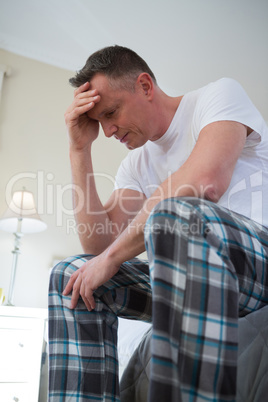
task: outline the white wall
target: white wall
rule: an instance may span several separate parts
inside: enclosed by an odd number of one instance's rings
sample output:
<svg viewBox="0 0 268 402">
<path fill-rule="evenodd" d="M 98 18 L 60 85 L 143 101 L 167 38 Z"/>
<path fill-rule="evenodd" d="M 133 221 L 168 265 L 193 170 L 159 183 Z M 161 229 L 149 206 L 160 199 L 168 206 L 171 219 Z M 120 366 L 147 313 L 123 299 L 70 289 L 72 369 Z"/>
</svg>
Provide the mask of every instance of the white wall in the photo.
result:
<svg viewBox="0 0 268 402">
<path fill-rule="evenodd" d="M 77 64 L 82 66 L 86 56 L 98 48 L 116 43 L 131 47 L 144 57 L 158 78 L 159 85 L 171 95 L 182 94 L 223 76 L 233 77 L 240 82 L 268 122 L 268 0 L 153 0 L 132 2 L 124 0 L 91 2 L 79 0 L 78 4 L 67 1 L 63 13 L 57 15 L 60 2 L 41 15 L 44 20 L 40 26 L 46 26 L 44 18 L 51 17 L 50 29 L 54 28 L 52 16 L 59 25 L 54 34 L 55 42 L 51 39 L 52 31 L 41 31 L 36 20 L 25 8 L 30 2 L 23 3 L 22 9 L 11 7 L 10 21 L 16 22 L 21 32 L 27 31 L 27 42 L 19 42 L 18 37 L 12 37 L 14 52 L 22 54 L 24 50 L 34 57 L 34 43 L 38 45 L 39 55 L 45 59 L 49 54 L 51 63 L 79 59 Z M 63 115 L 72 98 L 72 89 L 67 83 L 73 72 L 29 59 L 0 49 L 0 64 L 8 64 L 12 69 L 12 76 L 5 78 L 0 106 L 0 213 L 4 212 L 7 185 L 19 174 L 25 177 L 16 181 L 12 189 L 21 189 L 24 184 L 28 190 L 33 191 L 40 208 L 41 216 L 48 226 L 46 232 L 23 237 L 15 291 L 15 304 L 22 306 L 45 307 L 47 302 L 48 271 L 54 260 L 82 251 L 77 237 L 69 227 L 74 222 L 71 213 L 64 213 L 65 208 L 71 210 L 71 199 L 68 187 L 71 183 L 68 155 L 68 144 Z M 95 145 L 95 170 L 102 175 L 114 176 L 120 161 L 126 154 L 125 148 L 113 140 L 106 140 L 102 134 Z M 7 293 L 12 257 L 13 237 L 9 234 L 0 231 L 0 287 L 4 287 Z M 102 177 L 97 182 L 103 201 L 107 198 L 112 186 L 108 178 Z M 28 20 L 19 18 L 18 11 L 28 14 Z M 3 37 L 0 47 L 8 48 L 8 41 Z M 89 23 L 89 16 L 94 23 L 94 30 Z M 38 16 L 37 1 L 33 9 Z M 82 5 L 85 12 L 78 17 Z M 75 25 L 75 21 L 79 21 L 79 30 Z M 31 32 L 31 22 L 36 30 Z M 36 175 L 35 179 L 24 176 Z M 34 41 L 35 31 L 38 42 Z M 64 47 L 59 44 L 65 40 Z M 69 23 L 65 24 L 65 17 Z"/>
<path fill-rule="evenodd" d="M 37 234 L 25 235 L 22 239 L 21 253 L 19 260 L 14 295 L 14 301 L 17 306 L 46 307 L 49 270 L 55 260 L 83 252 L 74 229 L 74 222 L 71 210 L 71 193 L 70 189 L 71 179 L 68 154 L 68 142 L 64 119 L 64 111 L 72 100 L 73 90 L 68 84 L 68 80 L 74 73 L 0 50 L 0 63 L 10 66 L 12 70 L 11 76 L 4 79 L 0 111 L 0 214 L 5 211 L 10 191 L 20 190 L 24 186 L 34 194 L 41 218 L 48 224 L 47 231 Z M 125 149 L 112 140 L 107 148 L 103 132 L 95 146 L 94 156 L 96 172 L 104 175 L 98 181 L 101 198 L 106 200 L 112 189 L 112 183 L 109 178 L 114 176 L 120 161 L 126 153 Z M 0 230 L 0 287 L 4 287 L 7 295 L 12 261 L 13 235 Z"/>
</svg>

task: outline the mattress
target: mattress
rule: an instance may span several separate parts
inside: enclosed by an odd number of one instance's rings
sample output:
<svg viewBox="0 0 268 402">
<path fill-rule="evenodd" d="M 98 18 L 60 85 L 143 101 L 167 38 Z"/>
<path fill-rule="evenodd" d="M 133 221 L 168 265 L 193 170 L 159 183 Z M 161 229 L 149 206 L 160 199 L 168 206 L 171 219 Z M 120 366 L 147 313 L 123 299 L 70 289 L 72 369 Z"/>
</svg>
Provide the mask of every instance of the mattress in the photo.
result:
<svg viewBox="0 0 268 402">
<path fill-rule="evenodd" d="M 268 305 L 261 309 L 244 317 L 239 319 L 239 352 L 237 378 L 237 402 L 263 402 L 267 400 L 268 390 Z M 151 328 L 147 326 L 143 328 L 145 332 L 142 337 L 131 356 L 121 377 L 120 386 L 120 392 L 121 402 L 147 402 L 150 372 L 151 357 L 150 348 Z M 125 331 L 125 336 L 127 339 L 127 334 Z"/>
</svg>

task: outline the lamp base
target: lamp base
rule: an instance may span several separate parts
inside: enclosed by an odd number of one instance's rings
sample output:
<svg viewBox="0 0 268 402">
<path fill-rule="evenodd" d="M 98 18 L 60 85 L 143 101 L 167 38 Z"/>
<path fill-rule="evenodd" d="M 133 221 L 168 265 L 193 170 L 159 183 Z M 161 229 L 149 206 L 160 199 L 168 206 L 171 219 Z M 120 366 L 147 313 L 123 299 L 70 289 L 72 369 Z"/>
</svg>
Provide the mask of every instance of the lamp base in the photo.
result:
<svg viewBox="0 0 268 402">
<path fill-rule="evenodd" d="M 13 256 L 11 273 L 9 290 L 8 294 L 7 303 L 8 306 L 14 306 L 13 299 L 14 291 L 14 287 L 16 275 L 17 267 L 18 257 L 20 253 L 20 241 L 23 234 L 22 233 L 18 231 L 19 232 L 14 233 L 15 239 L 14 245 L 14 249 L 12 252 Z"/>
<path fill-rule="evenodd" d="M 7 301 L 4 305 L 6 306 L 10 306 L 14 307 L 15 306 L 11 301 Z"/>
</svg>

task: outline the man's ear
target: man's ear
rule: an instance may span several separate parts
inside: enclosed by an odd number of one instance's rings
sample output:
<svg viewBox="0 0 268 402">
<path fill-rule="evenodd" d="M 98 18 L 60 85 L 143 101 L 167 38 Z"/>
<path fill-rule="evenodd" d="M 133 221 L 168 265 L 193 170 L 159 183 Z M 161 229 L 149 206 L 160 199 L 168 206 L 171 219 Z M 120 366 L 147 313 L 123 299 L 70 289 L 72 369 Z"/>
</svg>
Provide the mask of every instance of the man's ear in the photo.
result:
<svg viewBox="0 0 268 402">
<path fill-rule="evenodd" d="M 150 100 L 153 98 L 154 90 L 154 84 L 152 79 L 150 75 L 149 74 L 144 72 L 139 75 L 136 82 L 136 86 L 142 93 L 145 96 Z"/>
</svg>

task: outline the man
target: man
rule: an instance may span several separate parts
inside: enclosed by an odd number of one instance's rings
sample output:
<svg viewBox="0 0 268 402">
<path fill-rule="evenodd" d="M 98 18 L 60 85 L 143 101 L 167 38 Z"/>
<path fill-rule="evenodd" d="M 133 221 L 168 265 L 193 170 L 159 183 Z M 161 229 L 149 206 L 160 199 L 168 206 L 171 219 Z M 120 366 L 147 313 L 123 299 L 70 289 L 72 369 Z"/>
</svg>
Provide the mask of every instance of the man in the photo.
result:
<svg viewBox="0 0 268 402">
<path fill-rule="evenodd" d="M 68 258 L 56 267 L 51 275 L 49 308 L 50 314 L 50 401 L 119 400 L 116 348 L 117 332 L 117 315 L 152 322 L 152 361 L 149 401 L 224 401 L 236 399 L 237 333 L 238 318 L 262 307 L 268 303 L 267 247 L 268 243 L 268 212 L 264 207 L 268 192 L 268 130 L 262 118 L 238 83 L 230 79 L 223 79 L 182 96 L 170 97 L 160 89 L 150 68 L 136 53 L 124 47 L 112 46 L 101 50 L 90 56 L 84 68 L 70 81 L 76 88 L 73 101 L 65 115 L 70 141 L 70 157 L 74 185 L 87 195 L 86 204 L 80 209 L 79 191 L 74 193 L 74 209 L 77 223 L 89 228 L 88 233 L 81 233 L 80 238 L 85 255 Z M 107 138 L 114 137 L 131 150 L 118 170 L 115 189 L 105 205 L 100 202 L 95 185 L 91 156 L 92 143 L 98 138 L 100 124 Z M 254 203 L 250 183 L 257 177 L 262 189 Z M 133 258 L 147 249 L 149 265 Z M 106 232 L 93 231 L 97 224 L 107 228 Z"/>
</svg>

